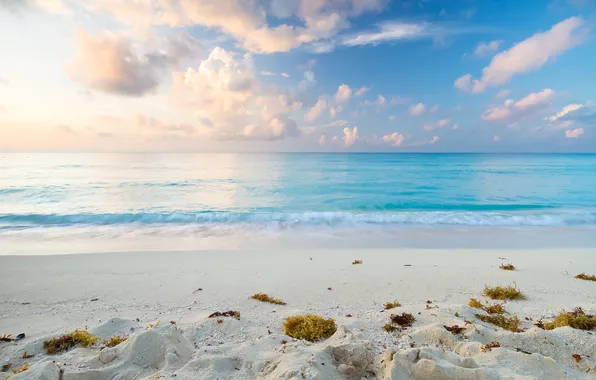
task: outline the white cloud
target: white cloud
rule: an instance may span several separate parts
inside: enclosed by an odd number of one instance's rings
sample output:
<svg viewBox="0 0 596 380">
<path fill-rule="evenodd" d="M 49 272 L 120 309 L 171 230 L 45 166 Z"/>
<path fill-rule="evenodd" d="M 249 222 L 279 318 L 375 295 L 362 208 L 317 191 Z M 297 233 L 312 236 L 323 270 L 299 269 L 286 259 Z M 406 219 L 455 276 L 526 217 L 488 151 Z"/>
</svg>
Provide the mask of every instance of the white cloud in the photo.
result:
<svg viewBox="0 0 596 380">
<path fill-rule="evenodd" d="M 577 138 L 584 133 L 584 129 L 582 128 L 578 128 L 574 129 L 565 131 L 565 134 L 567 138 Z"/>
<path fill-rule="evenodd" d="M 104 92 L 132 96 L 141 96 L 156 90 L 163 74 L 185 60 L 196 56 L 203 48 L 192 38 L 184 35 L 168 38 L 165 42 L 165 49 L 158 49 L 141 54 L 137 53 L 132 47 L 131 43 L 122 37 L 109 34 L 94 35 L 79 29 L 76 34 L 78 53 L 72 61 L 67 66 L 67 71 L 71 78 L 89 87 Z"/>
<path fill-rule="evenodd" d="M 348 128 L 350 127 L 345 127 L 343 131 L 344 133 L 344 143 L 345 147 L 351 147 L 357 139 L 358 137 L 358 130 L 356 126 L 352 129 Z"/>
<path fill-rule="evenodd" d="M 433 123 L 426 123 L 423 125 L 423 129 L 427 131 L 431 131 L 437 129 L 442 128 L 450 124 L 450 119 L 443 119 Z"/>
<path fill-rule="evenodd" d="M 370 88 L 363 86 L 355 92 L 355 96 L 359 97 L 360 96 L 361 96 L 370 90 L 368 89 Z"/>
<path fill-rule="evenodd" d="M 583 26 L 584 22 L 581 18 L 571 17 L 555 25 L 548 31 L 536 34 L 531 37 L 496 55 L 488 66 L 484 68 L 481 79 L 472 81 L 472 74 L 466 74 L 455 81 L 455 87 L 466 91 L 478 93 L 488 88 L 502 85 L 510 81 L 513 76 L 537 70 L 550 61 L 582 42 L 586 30 Z"/>
<path fill-rule="evenodd" d="M 387 102 L 385 97 L 381 95 L 378 95 L 376 102 L 376 103 L 378 106 L 382 106 L 386 105 Z"/>
<path fill-rule="evenodd" d="M 493 141 L 496 142 L 500 142 L 501 139 L 500 136 L 496 135 L 493 137 Z"/>
<path fill-rule="evenodd" d="M 496 99 L 502 99 L 508 97 L 511 93 L 511 91 L 506 89 L 503 89 L 499 91 L 495 96 Z"/>
<path fill-rule="evenodd" d="M 342 105 L 338 105 L 336 106 L 330 106 L 329 108 L 330 116 L 333 118 L 339 113 L 343 111 L 343 107 Z"/>
<path fill-rule="evenodd" d="M 421 103 L 418 103 L 409 107 L 409 114 L 410 116 L 417 117 L 422 115 L 426 112 L 426 108 L 425 104 L 420 102 Z"/>
<path fill-rule="evenodd" d="M 348 85 L 344 84 L 343 84 L 338 87 L 335 98 L 337 103 L 339 104 L 346 103 L 350 99 L 352 94 L 352 90 Z"/>
<path fill-rule="evenodd" d="M 289 78 L 290 76 L 290 75 L 284 72 L 282 72 L 281 75 L 282 76 L 286 78 Z"/>
<path fill-rule="evenodd" d="M 319 145 L 324 146 L 326 143 L 327 136 L 324 134 L 322 134 L 319 139 L 318 142 Z"/>
<path fill-rule="evenodd" d="M 474 32 L 470 29 L 458 28 L 451 28 L 441 25 L 424 22 L 420 23 L 392 22 L 386 22 L 379 25 L 376 31 L 367 31 L 348 36 L 343 40 L 343 44 L 348 46 L 377 45 L 381 43 L 387 42 L 410 41 L 424 39 L 431 39 L 440 40 L 450 35 Z"/>
<path fill-rule="evenodd" d="M 390 135 L 386 135 L 382 138 L 384 142 L 388 143 L 395 146 L 401 146 L 405 139 L 405 137 L 401 134 L 397 132 L 395 132 Z"/>
<path fill-rule="evenodd" d="M 274 72 L 266 71 L 260 71 L 259 74 L 265 76 L 275 76 L 276 74 Z"/>
<path fill-rule="evenodd" d="M 430 108 L 430 112 L 434 113 L 438 111 L 439 110 L 439 106 L 438 105 L 434 105 L 434 106 Z"/>
<path fill-rule="evenodd" d="M 503 107 L 494 107 L 490 108 L 482 115 L 482 119 L 490 121 L 499 120 L 507 120 L 514 122 L 523 118 L 549 103 L 555 95 L 555 91 L 548 88 L 539 92 L 531 93 L 525 97 L 515 102 L 513 100 L 509 99 L 505 101 Z"/>
<path fill-rule="evenodd" d="M 323 112 L 327 109 L 328 105 L 327 100 L 323 97 L 319 97 L 318 101 L 316 103 L 305 115 L 305 119 L 308 121 L 313 121 L 323 114 Z"/>
<path fill-rule="evenodd" d="M 567 115 L 584 107 L 582 104 L 571 104 L 566 106 L 561 110 L 561 111 L 551 116 L 546 118 L 545 120 L 552 122 L 554 122 Z"/>
<path fill-rule="evenodd" d="M 396 120 L 396 116 L 392 115 L 391 115 L 387 118 L 391 121 L 395 121 Z"/>
<path fill-rule="evenodd" d="M 480 43 L 476 48 L 474 52 L 474 55 L 481 57 L 483 57 L 494 53 L 499 49 L 501 44 L 503 41 L 499 40 L 495 40 L 488 43 Z"/>
<path fill-rule="evenodd" d="M 251 54 L 242 55 L 217 47 L 210 51 L 209 56 L 199 64 L 198 69 L 190 69 L 185 73 L 173 73 L 172 104 L 182 108 L 193 110 L 198 120 L 197 127 L 200 132 L 214 139 L 251 139 L 274 140 L 297 136 L 299 132 L 295 121 L 291 119 L 291 114 L 302 107 L 302 102 L 293 91 L 284 91 L 275 87 L 267 87 L 259 81 Z"/>
<path fill-rule="evenodd" d="M 453 130 L 457 130 L 461 127 L 458 126 L 460 125 L 456 123 L 456 125 L 455 123 L 452 128 Z"/>
</svg>

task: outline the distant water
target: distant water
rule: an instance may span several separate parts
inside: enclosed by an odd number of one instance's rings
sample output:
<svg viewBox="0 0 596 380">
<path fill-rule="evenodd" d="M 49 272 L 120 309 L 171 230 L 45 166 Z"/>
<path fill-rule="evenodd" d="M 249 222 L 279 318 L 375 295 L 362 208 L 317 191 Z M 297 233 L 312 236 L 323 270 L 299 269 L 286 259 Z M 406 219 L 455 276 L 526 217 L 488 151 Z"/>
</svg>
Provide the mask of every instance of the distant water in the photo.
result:
<svg viewBox="0 0 596 380">
<path fill-rule="evenodd" d="M 464 228 L 499 227 L 531 228 L 542 227 L 591 228 L 596 225 L 596 155 L 564 154 L 517 155 L 470 154 L 2 154 L 0 158 L 0 241 L 11 242 L 34 239 L 64 240 L 71 236 L 109 240 L 123 237 L 155 236 L 192 238 L 195 243 L 207 238 L 232 239 L 237 236 L 280 236 L 293 233 L 336 236 L 383 231 L 390 234 L 411 233 L 432 227 L 460 227 Z"/>
</svg>

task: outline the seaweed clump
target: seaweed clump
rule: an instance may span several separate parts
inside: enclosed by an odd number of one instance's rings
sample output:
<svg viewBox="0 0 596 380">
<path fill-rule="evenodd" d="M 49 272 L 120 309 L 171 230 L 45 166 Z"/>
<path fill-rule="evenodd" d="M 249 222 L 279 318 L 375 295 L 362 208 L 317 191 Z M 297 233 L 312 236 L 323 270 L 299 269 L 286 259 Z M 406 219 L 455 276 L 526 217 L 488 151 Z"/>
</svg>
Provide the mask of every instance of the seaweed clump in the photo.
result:
<svg viewBox="0 0 596 380">
<path fill-rule="evenodd" d="M 480 309 L 490 314 L 502 314 L 506 313 L 506 312 L 502 304 L 494 303 L 496 304 L 483 304 L 475 298 L 471 298 L 468 304 L 470 307 Z"/>
<path fill-rule="evenodd" d="M 578 279 L 590 281 L 596 281 L 596 275 L 588 275 L 584 273 L 582 273 L 577 275 L 576 274 L 575 278 Z"/>
<path fill-rule="evenodd" d="M 516 267 L 510 263 L 508 264 L 501 264 L 499 267 L 500 269 L 510 271 L 515 271 L 516 269 Z"/>
<path fill-rule="evenodd" d="M 208 316 L 208 318 L 221 317 L 233 317 L 239 320 L 240 320 L 240 312 L 236 311 L 228 311 L 224 312 L 215 312 Z"/>
<path fill-rule="evenodd" d="M 596 328 L 596 316 L 592 315 L 587 315 L 581 307 L 577 307 L 570 312 L 562 312 L 557 315 L 552 322 L 544 323 L 540 323 L 536 325 L 546 330 L 551 330 L 555 328 L 567 326 L 571 327 L 575 329 L 588 330 L 592 330 Z"/>
<path fill-rule="evenodd" d="M 492 299 L 503 300 L 523 300 L 527 298 L 520 290 L 520 289 L 515 286 L 496 286 L 492 287 L 488 286 L 485 286 L 483 294 L 488 297 Z"/>
<path fill-rule="evenodd" d="M 401 305 L 396 299 L 395 301 L 386 303 L 384 305 L 385 310 L 389 310 L 398 307 L 402 306 Z"/>
<path fill-rule="evenodd" d="M 101 343 L 109 347 L 114 347 L 126 341 L 128 338 L 117 335 L 112 337 L 108 340 L 105 340 Z"/>
<path fill-rule="evenodd" d="M 352 263 L 352 265 L 356 265 L 361 264 L 364 262 L 361 260 L 354 260 Z"/>
<path fill-rule="evenodd" d="M 293 338 L 306 340 L 311 342 L 315 342 L 330 337 L 336 332 L 337 327 L 333 318 L 326 319 L 317 315 L 307 314 L 305 315 L 300 315 L 287 317 L 283 324 L 285 334 Z"/>
<path fill-rule="evenodd" d="M 16 368 L 18 369 L 12 370 L 13 374 L 18 374 L 26 371 L 29 370 L 29 364 L 24 364 L 23 366 Z"/>
<path fill-rule="evenodd" d="M 43 347 L 48 355 L 54 355 L 68 350 L 76 346 L 80 346 L 88 348 L 92 346 L 98 339 L 98 337 L 92 335 L 86 330 L 79 329 L 71 333 L 58 337 L 43 341 Z"/>
<path fill-rule="evenodd" d="M 383 329 L 387 332 L 392 332 L 396 330 L 397 328 L 394 326 L 390 324 L 387 324 L 383 326 Z"/>
<path fill-rule="evenodd" d="M 403 313 L 401 314 L 391 315 L 390 319 L 392 324 L 396 324 L 403 328 L 407 327 L 411 327 L 414 322 L 416 321 L 415 317 L 411 314 L 407 313 Z"/>
<path fill-rule="evenodd" d="M 274 297 L 270 297 L 270 296 L 264 293 L 256 293 L 250 298 L 264 302 L 280 305 L 286 305 L 286 302 Z"/>
<path fill-rule="evenodd" d="M 449 326 L 447 325 L 443 325 L 445 329 L 455 335 L 457 335 L 462 333 L 467 329 L 464 327 L 462 327 L 458 325 Z"/>
<path fill-rule="evenodd" d="M 501 346 L 498 342 L 494 342 L 494 341 L 490 343 L 483 346 L 482 349 L 483 352 L 487 352 L 492 350 L 494 348 L 500 348 Z"/>
<path fill-rule="evenodd" d="M 510 317 L 506 317 L 502 315 L 489 315 L 475 314 L 476 318 L 480 319 L 481 321 L 495 325 L 509 331 L 514 332 L 522 332 L 520 320 L 517 316 Z"/>
</svg>

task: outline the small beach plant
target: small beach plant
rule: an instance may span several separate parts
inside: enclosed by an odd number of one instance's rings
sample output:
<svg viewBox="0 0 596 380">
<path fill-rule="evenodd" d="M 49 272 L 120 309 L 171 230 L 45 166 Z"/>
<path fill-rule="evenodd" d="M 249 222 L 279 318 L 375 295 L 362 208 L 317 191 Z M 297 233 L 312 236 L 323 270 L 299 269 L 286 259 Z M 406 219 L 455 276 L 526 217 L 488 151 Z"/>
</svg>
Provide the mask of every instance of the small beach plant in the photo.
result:
<svg viewBox="0 0 596 380">
<path fill-rule="evenodd" d="M 258 294 L 254 294 L 251 298 L 259 301 L 264 302 L 280 305 L 286 305 L 286 302 L 285 302 L 281 300 L 270 296 L 264 293 L 256 293 Z"/>
<path fill-rule="evenodd" d="M 514 285 L 512 286 L 485 286 L 483 294 L 488 297 L 492 299 L 501 300 L 523 300 L 527 297 Z"/>
<path fill-rule="evenodd" d="M 336 332 L 337 327 L 333 318 L 326 319 L 317 315 L 308 314 L 304 315 L 291 316 L 286 318 L 283 324 L 285 334 L 296 339 L 301 339 L 313 342 L 328 338 Z"/>
</svg>

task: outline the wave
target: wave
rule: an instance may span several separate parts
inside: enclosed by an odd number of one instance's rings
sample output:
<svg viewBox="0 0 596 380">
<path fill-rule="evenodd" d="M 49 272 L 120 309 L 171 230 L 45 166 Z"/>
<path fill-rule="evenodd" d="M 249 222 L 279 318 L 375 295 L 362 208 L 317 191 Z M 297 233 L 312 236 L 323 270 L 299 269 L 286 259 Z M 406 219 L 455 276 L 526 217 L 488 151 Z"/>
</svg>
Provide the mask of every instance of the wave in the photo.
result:
<svg viewBox="0 0 596 380">
<path fill-rule="evenodd" d="M 106 213 L 98 214 L 90 213 L 62 215 L 58 214 L 0 214 L 0 229 L 18 229 L 45 226 L 66 226 L 147 225 L 166 224 L 170 225 L 203 224 L 267 224 L 296 225 L 410 225 L 498 226 L 559 226 L 596 224 L 596 211 L 541 212 L 537 213 L 517 212 L 483 212 L 437 211 L 433 212 L 421 211 L 399 212 L 310 212 L 294 213 L 272 212 L 266 213 L 205 211 L 201 212 L 140 213 Z"/>
</svg>

